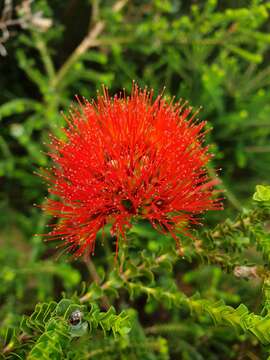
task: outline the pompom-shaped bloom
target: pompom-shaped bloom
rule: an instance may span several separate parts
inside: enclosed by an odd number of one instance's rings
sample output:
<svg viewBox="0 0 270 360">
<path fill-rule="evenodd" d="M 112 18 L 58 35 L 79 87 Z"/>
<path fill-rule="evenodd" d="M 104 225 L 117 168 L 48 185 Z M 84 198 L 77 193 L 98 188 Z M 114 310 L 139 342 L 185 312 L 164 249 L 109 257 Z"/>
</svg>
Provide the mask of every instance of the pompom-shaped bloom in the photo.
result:
<svg viewBox="0 0 270 360">
<path fill-rule="evenodd" d="M 49 193 L 53 195 L 45 206 L 45 210 L 60 219 L 49 235 L 53 238 L 60 238 L 77 257 L 87 251 L 93 251 L 97 233 L 107 224 L 111 224 L 111 234 L 125 237 L 125 232 L 131 225 L 131 220 L 135 218 L 147 219 L 157 230 L 170 234 L 178 241 L 177 235 L 180 231 L 185 234 L 189 223 L 196 222 L 197 215 L 207 210 L 220 208 L 220 202 L 213 199 L 215 181 L 209 179 L 205 166 L 211 157 L 203 143 L 205 122 L 198 123 L 191 114 L 191 109 L 186 107 L 186 103 L 167 103 L 160 95 L 153 101 L 153 92 L 139 89 L 135 85 L 130 98 L 120 94 L 112 99 L 105 90 L 103 96 L 99 96 L 96 102 L 83 102 L 78 110 L 72 111 L 62 139 L 53 138 L 50 155 L 55 165 L 44 175 L 50 184 Z"/>
</svg>

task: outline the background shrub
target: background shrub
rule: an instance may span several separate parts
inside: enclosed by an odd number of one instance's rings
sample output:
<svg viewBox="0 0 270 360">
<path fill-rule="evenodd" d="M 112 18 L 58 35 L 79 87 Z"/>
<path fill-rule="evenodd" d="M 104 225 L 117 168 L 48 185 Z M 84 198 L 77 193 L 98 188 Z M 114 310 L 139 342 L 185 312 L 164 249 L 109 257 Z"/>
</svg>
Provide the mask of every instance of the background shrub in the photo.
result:
<svg viewBox="0 0 270 360">
<path fill-rule="evenodd" d="M 1 269 L 0 278 L 2 358 L 77 359 L 261 359 L 266 358 L 270 339 L 269 300 L 269 203 L 267 187 L 259 186 L 252 202 L 255 185 L 269 183 L 270 167 L 270 64 L 269 3 L 265 1 L 186 1 L 170 0 L 132 1 L 44 0 L 11 2 L 2 0 L 0 23 L 0 74 L 0 219 Z M 34 172 L 49 165 L 46 153 L 50 133 L 59 135 L 64 122 L 61 110 L 67 111 L 75 96 L 92 98 L 104 83 L 113 93 L 124 88 L 129 93 L 133 82 L 155 89 L 156 94 L 164 88 L 165 97 L 186 98 L 194 108 L 203 107 L 199 115 L 213 129 L 207 140 L 216 156 L 208 170 L 212 177 L 220 167 L 221 188 L 225 190 L 225 211 L 207 215 L 204 229 L 194 230 L 203 241 L 199 244 L 184 243 L 185 259 L 176 257 L 172 241 L 151 230 L 147 224 L 136 224 L 128 235 L 131 240 L 128 247 L 122 246 L 120 259 L 124 258 L 121 273 L 114 263 L 114 243 L 109 234 L 103 247 L 98 243 L 95 257 L 67 263 L 65 255 L 60 258 L 54 244 L 45 244 L 39 234 L 46 233 L 50 219 L 32 204 L 42 205 L 47 188 Z M 72 324 L 71 317 L 75 310 L 81 311 L 82 317 L 78 324 Z M 238 330 L 229 331 L 228 325 Z"/>
</svg>

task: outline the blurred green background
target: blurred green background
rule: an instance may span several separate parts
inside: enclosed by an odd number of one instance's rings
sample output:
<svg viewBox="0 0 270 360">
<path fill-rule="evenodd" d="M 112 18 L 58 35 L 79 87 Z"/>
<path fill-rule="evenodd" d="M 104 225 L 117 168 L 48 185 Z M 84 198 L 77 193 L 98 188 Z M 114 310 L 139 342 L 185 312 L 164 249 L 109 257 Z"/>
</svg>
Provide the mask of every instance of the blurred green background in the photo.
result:
<svg viewBox="0 0 270 360">
<path fill-rule="evenodd" d="M 225 190 L 225 212 L 207 215 L 206 224 L 213 225 L 218 221 L 235 214 L 249 204 L 255 185 L 269 182 L 270 168 L 270 25 L 269 21 L 270 5 L 269 1 L 249 0 L 207 0 L 190 1 L 172 0 L 66 0 L 2 1 L 0 3 L 0 258 L 0 320 L 3 326 L 15 323 L 20 314 L 32 311 L 36 302 L 60 297 L 62 291 L 69 293 L 78 288 L 82 279 L 88 281 L 84 262 L 66 262 L 66 258 L 55 259 L 58 253 L 53 244 L 44 244 L 42 237 L 33 235 L 46 233 L 46 224 L 50 221 L 34 204 L 41 205 L 46 195 L 46 186 L 36 172 L 42 167 L 50 166 L 46 153 L 49 133 L 58 134 L 64 123 L 61 111 L 67 112 L 76 95 L 92 98 L 104 83 L 113 93 L 125 88 L 129 93 L 134 79 L 141 87 L 147 86 L 153 88 L 156 94 L 165 87 L 165 96 L 187 99 L 194 108 L 202 107 L 199 117 L 208 120 L 208 127 L 214 129 L 206 138 L 216 156 L 209 170 L 212 175 L 217 168 Z M 214 337 L 190 320 L 185 320 L 186 329 L 181 341 L 187 343 L 173 343 L 172 359 L 259 359 L 263 358 L 256 342 L 247 341 L 239 335 L 224 331 L 217 332 Z M 190 294 L 199 290 L 212 298 L 223 298 L 233 305 L 244 299 L 256 310 L 257 287 L 222 274 L 221 269 L 187 263 L 180 270 L 186 273 L 182 280 Z M 151 307 L 146 306 L 142 312 L 151 313 Z M 187 329 L 197 329 L 191 337 Z M 150 314 L 142 321 L 152 321 Z M 150 251 L 154 245 L 150 241 L 148 245 Z"/>
</svg>

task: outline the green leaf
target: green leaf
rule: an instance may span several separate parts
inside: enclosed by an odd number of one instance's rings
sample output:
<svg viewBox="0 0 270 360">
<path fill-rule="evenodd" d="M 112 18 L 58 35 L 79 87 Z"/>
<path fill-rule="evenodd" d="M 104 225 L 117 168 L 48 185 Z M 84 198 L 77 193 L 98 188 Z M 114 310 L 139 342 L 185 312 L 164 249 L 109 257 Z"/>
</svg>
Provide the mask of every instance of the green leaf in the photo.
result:
<svg viewBox="0 0 270 360">
<path fill-rule="evenodd" d="M 260 202 L 266 202 L 270 201 L 270 187 L 269 185 L 263 186 L 265 185 L 257 185 L 256 187 L 256 191 L 253 196 L 253 200 Z"/>
<path fill-rule="evenodd" d="M 263 59 L 261 54 L 255 54 L 251 52 L 237 46 L 226 44 L 226 47 L 236 54 L 240 56 L 247 61 L 252 63 L 259 64 L 261 63 Z"/>
<path fill-rule="evenodd" d="M 14 99 L 7 102 L 0 106 L 0 120 L 6 117 L 19 114 L 30 111 L 33 111 L 38 112 L 42 110 L 42 105 L 38 102 L 31 99 L 23 98 L 19 98 L 21 99 Z"/>
<path fill-rule="evenodd" d="M 89 327 L 88 322 L 84 321 L 86 322 L 80 322 L 79 324 L 75 325 L 71 325 L 70 328 L 69 333 L 71 337 L 79 337 L 83 336 L 87 334 L 89 330 Z"/>
</svg>

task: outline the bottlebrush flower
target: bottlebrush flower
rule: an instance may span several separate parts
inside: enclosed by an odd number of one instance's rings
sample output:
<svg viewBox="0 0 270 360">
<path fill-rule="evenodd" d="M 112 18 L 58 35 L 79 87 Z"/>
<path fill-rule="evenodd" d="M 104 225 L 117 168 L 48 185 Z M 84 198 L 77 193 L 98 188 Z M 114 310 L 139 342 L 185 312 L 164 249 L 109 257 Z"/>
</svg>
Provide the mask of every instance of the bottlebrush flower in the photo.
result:
<svg viewBox="0 0 270 360">
<path fill-rule="evenodd" d="M 191 115 L 191 108 L 187 107 L 187 103 L 167 103 L 160 95 L 153 101 L 153 92 L 139 89 L 134 85 L 130 98 L 120 94 L 110 98 L 107 91 L 94 102 L 85 101 L 78 110 L 73 110 L 67 122 L 67 128 L 63 130 L 65 139 L 52 138 L 50 155 L 55 165 L 44 176 L 50 184 L 49 193 L 53 195 L 44 206 L 45 210 L 60 220 L 48 236 L 62 240 L 77 257 L 88 251 L 93 252 L 97 233 L 107 224 L 111 224 L 111 233 L 117 237 L 125 237 L 125 232 L 131 225 L 131 219 L 147 219 L 158 230 L 172 235 L 178 243 L 177 233 L 181 232 L 187 234 L 188 223 L 197 223 L 197 215 L 207 210 L 221 208 L 220 202 L 213 197 L 215 181 L 210 179 L 205 166 L 212 156 L 203 145 L 205 122 L 194 121 L 196 114 Z"/>
</svg>

